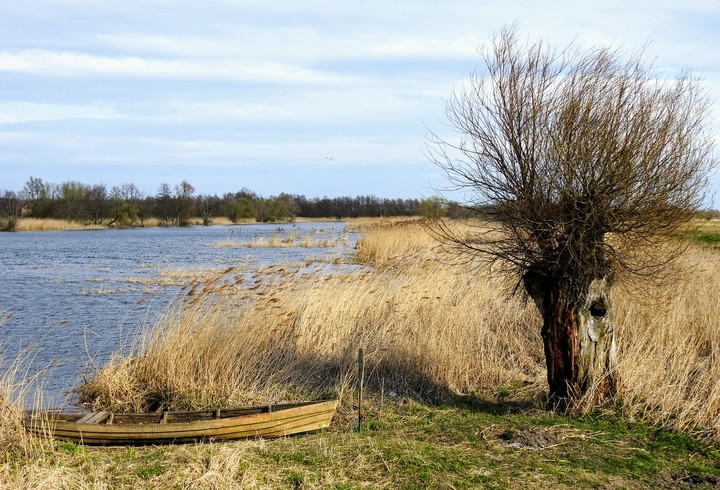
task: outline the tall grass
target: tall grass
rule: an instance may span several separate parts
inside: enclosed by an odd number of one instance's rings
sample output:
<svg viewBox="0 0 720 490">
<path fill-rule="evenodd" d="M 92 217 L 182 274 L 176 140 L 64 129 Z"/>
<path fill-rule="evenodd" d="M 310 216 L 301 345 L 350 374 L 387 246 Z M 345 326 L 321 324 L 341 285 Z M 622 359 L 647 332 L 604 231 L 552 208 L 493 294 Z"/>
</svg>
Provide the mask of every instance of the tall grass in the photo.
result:
<svg viewBox="0 0 720 490">
<path fill-rule="evenodd" d="M 411 259 L 418 254 L 423 254 L 427 256 L 438 243 L 422 228 L 422 221 L 416 220 L 363 220 L 354 224 L 352 229 L 364 233 L 358 240 L 358 248 L 357 257 L 361 262 L 368 263 L 378 266 L 394 263 L 399 259 Z"/>
<path fill-rule="evenodd" d="M 16 231 L 59 231 L 63 230 L 68 231 L 81 230 L 104 229 L 109 227 L 101 224 L 92 224 L 88 222 L 48 218 L 22 218 L 17 221 Z M 143 219 L 142 227 L 151 227 L 168 226 L 166 223 L 155 217 Z M 212 219 L 212 225 L 228 225 L 232 224 L 229 219 L 222 217 L 216 217 Z M 202 219 L 195 217 L 188 221 L 194 225 L 202 225 Z"/>
<path fill-rule="evenodd" d="M 80 222 L 67 220 L 53 219 L 29 218 L 24 218 L 19 220 L 15 231 L 50 231 L 73 230 L 101 229 L 105 226 L 85 224 Z"/>
<path fill-rule="evenodd" d="M 21 455 L 25 456 L 29 451 L 29 446 L 28 442 L 29 438 L 26 434 L 22 425 L 22 410 L 14 398 L 16 387 L 17 366 L 12 366 L 5 371 L 0 379 L 0 454 L 5 454 L 7 458 Z"/>
<path fill-rule="evenodd" d="M 80 389 L 84 400 L 99 407 L 128 410 L 230 404 L 343 394 L 354 381 L 357 349 L 365 349 L 369 387 L 435 401 L 452 392 L 468 392 L 483 386 L 488 388 L 520 379 L 534 383 L 542 380 L 542 354 L 538 334 L 538 320 L 534 310 L 518 299 L 508 300 L 496 292 L 507 285 L 487 274 L 464 272 L 439 263 L 426 249 L 398 267 L 366 267 L 349 274 L 279 274 L 253 289 L 241 288 L 216 278 L 210 287 L 194 288 L 202 292 L 176 304 L 134 347 L 132 356 L 119 352 L 91 382 Z M 406 224 L 394 234 L 423 236 L 421 227 L 409 231 Z M 396 239 L 380 228 L 378 244 Z M 395 252 L 393 247 L 382 246 L 383 251 L 371 252 L 376 257 Z M 367 240 L 360 250 L 372 247 Z"/>
<path fill-rule="evenodd" d="M 356 376 L 355 358 L 359 347 L 365 350 L 369 389 L 431 401 L 443 400 L 455 393 L 473 393 L 505 386 L 527 386 L 528 397 L 545 390 L 545 369 L 538 315 L 533 304 L 506 294 L 514 285 L 482 268 L 471 269 L 446 264 L 419 223 L 363 225 L 364 236 L 359 242 L 358 256 L 366 265 L 353 272 L 308 275 L 278 267 L 263 274 L 267 281 L 256 286 L 236 284 L 228 277 L 215 277 L 176 304 L 128 351 L 118 352 L 93 380 L 79 389 L 84 400 L 93 406 L 123 410 L 216 406 L 342 395 L 349 393 Z M 720 438 L 720 334 L 717 327 L 720 316 L 720 255 L 704 249 L 693 249 L 680 260 L 675 282 L 638 289 L 628 283 L 618 285 L 615 298 L 620 363 L 618 403 L 627 414 L 676 428 L 701 430 Z"/>
<path fill-rule="evenodd" d="M 23 425 L 24 409 L 28 396 L 35 395 L 35 406 L 41 406 L 41 388 L 37 384 L 34 393 L 29 392 L 33 383 L 40 375 L 28 376 L 27 370 L 30 363 L 31 350 L 25 350 L 9 361 L 1 352 L 0 355 L 0 366 L 2 370 L 0 374 L 0 458 L 4 458 L 3 462 L 25 460 L 34 458 L 52 446 L 52 440 L 40 437 L 33 437 L 26 432 Z M 8 317 L 0 317 L 0 329 Z"/>
<path fill-rule="evenodd" d="M 619 360 L 619 400 L 626 412 L 677 429 L 700 429 L 718 438 L 720 433 L 720 254 L 699 247 L 692 249 L 676 263 L 677 273 L 672 282 L 657 287 L 642 296 L 627 294 L 619 290 L 617 305 Z"/>
<path fill-rule="evenodd" d="M 231 248 L 236 247 L 259 248 L 288 248 L 292 247 L 309 248 L 322 248 L 348 246 L 348 237 L 319 238 L 315 235 L 320 231 L 316 230 L 301 234 L 294 231 L 289 233 L 281 232 L 274 233 L 268 237 L 258 237 L 248 240 L 243 240 L 236 238 L 231 238 L 207 245 L 214 248 Z"/>
</svg>

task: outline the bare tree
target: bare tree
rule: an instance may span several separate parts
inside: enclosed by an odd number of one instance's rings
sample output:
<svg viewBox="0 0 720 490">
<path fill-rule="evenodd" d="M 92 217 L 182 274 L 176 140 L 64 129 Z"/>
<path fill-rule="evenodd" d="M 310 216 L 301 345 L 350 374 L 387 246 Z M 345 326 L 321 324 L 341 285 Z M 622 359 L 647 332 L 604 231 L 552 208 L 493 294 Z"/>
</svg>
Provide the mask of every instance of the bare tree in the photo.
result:
<svg viewBox="0 0 720 490">
<path fill-rule="evenodd" d="M 0 231 L 14 231 L 20 218 L 22 203 L 17 194 L 11 191 L 5 190 L 0 197 Z"/>
<path fill-rule="evenodd" d="M 155 214 L 158 214 L 160 218 L 163 223 L 170 223 L 170 208 L 172 197 L 170 186 L 166 183 L 162 183 L 158 189 L 158 193 L 156 197 L 160 206 L 160 212 Z"/>
<path fill-rule="evenodd" d="M 176 204 L 177 202 L 175 224 L 178 226 L 188 226 L 190 216 L 194 210 L 192 208 L 194 201 L 193 196 L 195 189 L 188 181 L 184 180 L 181 183 L 175 186 L 175 190 Z"/>
<path fill-rule="evenodd" d="M 540 42 L 523 45 L 512 27 L 503 29 L 482 54 L 485 71 L 473 74 L 462 88 L 455 91 L 445 107 L 451 125 L 460 136 L 457 142 L 432 134 L 428 147 L 431 159 L 444 170 L 456 190 L 463 190 L 473 212 L 491 213 L 496 219 L 492 229 L 459 232 L 447 224 L 434 230 L 463 257 L 488 261 L 516 278 L 538 307 L 543 319 L 542 332 L 551 400 L 561 401 L 590 391 L 601 396 L 614 392 L 616 353 L 610 291 L 619 273 L 658 275 L 680 249 L 657 246 L 657 237 L 674 233 L 688 221 L 705 198 L 707 176 L 716 163 L 709 128 L 709 102 L 698 81 L 685 72 L 672 79 L 660 76 L 643 61 L 642 50 L 624 58 L 619 51 L 600 47 L 583 52 L 571 46 L 559 52 Z M 647 253 L 664 249 L 667 253 Z"/>
<path fill-rule="evenodd" d="M 208 196 L 198 196 L 197 200 L 197 204 L 198 210 L 204 226 L 209 226 L 213 220 L 213 216 L 211 202 L 211 198 Z"/>
<path fill-rule="evenodd" d="M 107 200 L 108 196 L 107 187 L 103 184 L 95 184 L 90 189 L 88 198 L 89 200 L 89 210 L 91 217 L 91 222 L 94 224 L 101 224 L 106 215 L 107 209 Z"/>
</svg>

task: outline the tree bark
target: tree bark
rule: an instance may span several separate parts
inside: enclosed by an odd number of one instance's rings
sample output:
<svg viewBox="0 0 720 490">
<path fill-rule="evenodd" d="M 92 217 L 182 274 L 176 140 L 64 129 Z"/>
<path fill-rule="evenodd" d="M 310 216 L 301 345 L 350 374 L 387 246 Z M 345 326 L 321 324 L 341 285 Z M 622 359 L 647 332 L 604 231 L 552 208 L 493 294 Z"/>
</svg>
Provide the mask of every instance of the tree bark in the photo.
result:
<svg viewBox="0 0 720 490">
<path fill-rule="evenodd" d="M 604 398 L 615 393 L 615 381 L 616 351 L 610 296 L 610 285 L 606 277 L 593 280 L 588 285 L 573 293 L 566 283 L 528 272 L 524 277 L 525 287 L 537 306 L 543 318 L 542 335 L 546 362 L 550 402 L 555 405 L 590 394 L 599 398 Z"/>
<path fill-rule="evenodd" d="M 584 302 L 579 311 L 579 366 L 578 379 L 582 395 L 590 393 L 599 398 L 605 398 L 614 394 L 616 387 L 616 367 L 617 363 L 614 322 L 611 305 L 611 289 L 606 277 L 592 281 Z"/>
</svg>

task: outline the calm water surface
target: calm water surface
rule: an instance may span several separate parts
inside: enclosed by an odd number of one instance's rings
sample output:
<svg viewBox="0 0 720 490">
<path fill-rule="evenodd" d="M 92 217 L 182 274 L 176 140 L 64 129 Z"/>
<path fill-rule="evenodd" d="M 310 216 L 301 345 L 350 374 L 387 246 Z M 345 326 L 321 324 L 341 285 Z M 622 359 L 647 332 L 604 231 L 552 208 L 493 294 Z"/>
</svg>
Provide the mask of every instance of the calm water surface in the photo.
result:
<svg viewBox="0 0 720 490">
<path fill-rule="evenodd" d="M 300 223 L 298 224 L 222 226 L 184 228 L 147 228 L 116 230 L 0 233 L 0 265 L 2 272 L 0 287 L 0 318 L 6 317 L 0 326 L 0 349 L 6 361 L 16 358 L 19 352 L 30 347 L 32 359 L 28 376 L 42 370 L 43 396 L 45 406 L 58 406 L 71 400 L 66 394 L 82 380 L 82 373 L 105 362 L 112 352 L 129 340 L 144 325 L 151 324 L 160 312 L 169 305 L 188 280 L 182 274 L 193 269 L 215 269 L 220 272 L 234 265 L 242 265 L 248 276 L 264 266 L 280 263 L 315 263 L 323 270 L 327 269 L 327 257 L 351 254 L 356 236 L 345 231 L 343 223 Z M 214 245 L 224 241 L 247 242 L 279 233 L 304 237 L 311 234 L 314 240 L 348 239 L 336 247 L 249 248 L 244 246 L 218 247 Z"/>
</svg>

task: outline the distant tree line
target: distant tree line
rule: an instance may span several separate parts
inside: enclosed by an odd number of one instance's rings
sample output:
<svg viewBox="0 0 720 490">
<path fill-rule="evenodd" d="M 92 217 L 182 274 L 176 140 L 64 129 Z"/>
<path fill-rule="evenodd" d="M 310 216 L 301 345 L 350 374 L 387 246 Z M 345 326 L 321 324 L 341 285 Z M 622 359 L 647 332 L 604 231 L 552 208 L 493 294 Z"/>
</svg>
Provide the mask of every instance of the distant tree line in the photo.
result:
<svg viewBox="0 0 720 490">
<path fill-rule="evenodd" d="M 337 218 L 411 216 L 439 217 L 447 214 L 447 206 L 440 198 L 416 199 L 391 199 L 368 195 L 352 197 L 331 197 L 312 198 L 284 193 L 275 196 L 263 197 L 248 189 L 222 195 L 196 195 L 194 186 L 185 180 L 173 186 L 161 183 L 154 195 L 144 195 L 132 182 L 109 188 L 103 184 L 90 185 L 76 181 L 66 181 L 59 185 L 31 176 L 20 191 L 0 190 L 0 230 L 13 230 L 19 219 L 26 217 L 60 219 L 113 227 L 144 226 L 147 219 L 154 219 L 167 226 L 188 226 L 192 218 L 199 217 L 204 225 L 209 225 L 215 217 L 225 217 L 234 223 L 249 220 L 264 222 L 291 220 L 297 217 L 318 218 Z"/>
</svg>

